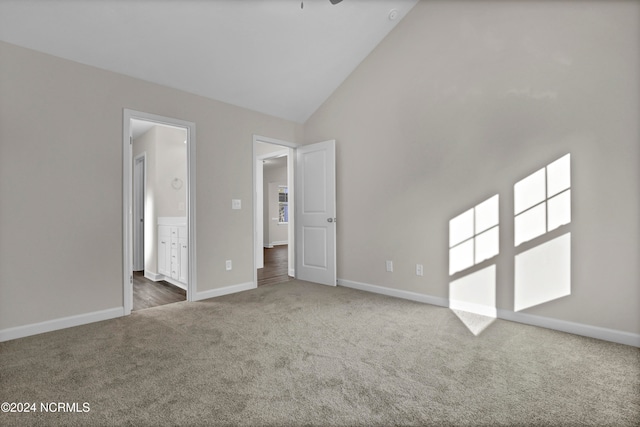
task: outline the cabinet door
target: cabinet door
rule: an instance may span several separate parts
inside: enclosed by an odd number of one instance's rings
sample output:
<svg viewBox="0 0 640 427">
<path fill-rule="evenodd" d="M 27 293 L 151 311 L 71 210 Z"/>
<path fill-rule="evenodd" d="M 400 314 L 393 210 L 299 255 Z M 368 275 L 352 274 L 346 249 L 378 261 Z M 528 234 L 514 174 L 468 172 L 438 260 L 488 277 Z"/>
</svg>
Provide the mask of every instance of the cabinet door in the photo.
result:
<svg viewBox="0 0 640 427">
<path fill-rule="evenodd" d="M 163 275 L 170 276 L 170 241 L 168 237 L 160 237 L 158 243 L 158 273 Z"/>
<path fill-rule="evenodd" d="M 171 278 L 177 280 L 178 280 L 179 274 L 179 251 L 177 248 L 175 249 L 172 248 L 170 252 L 170 257 Z"/>
<path fill-rule="evenodd" d="M 188 239 L 180 239 L 179 244 L 179 252 L 180 250 L 179 259 L 180 261 L 179 276 L 178 280 L 183 283 L 187 284 L 188 282 Z"/>
</svg>

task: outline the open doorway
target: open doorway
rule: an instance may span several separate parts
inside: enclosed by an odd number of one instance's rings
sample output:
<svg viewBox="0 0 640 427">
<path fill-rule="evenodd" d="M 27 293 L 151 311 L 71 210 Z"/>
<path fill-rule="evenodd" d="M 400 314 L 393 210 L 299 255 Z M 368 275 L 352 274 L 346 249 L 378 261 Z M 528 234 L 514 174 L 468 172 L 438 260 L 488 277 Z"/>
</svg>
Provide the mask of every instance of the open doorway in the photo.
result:
<svg viewBox="0 0 640 427">
<path fill-rule="evenodd" d="M 290 280 L 288 265 L 288 250 L 290 238 L 289 233 L 289 188 L 287 178 L 287 169 L 288 149 L 275 157 L 265 158 L 263 162 L 263 195 L 262 199 L 263 211 L 263 267 L 257 270 L 258 286 L 280 283 Z"/>
<path fill-rule="evenodd" d="M 190 299 L 191 292 L 194 288 L 195 258 L 193 240 L 194 230 L 193 213 L 194 197 L 193 179 L 195 175 L 190 160 L 194 151 L 195 124 L 129 110 L 124 110 L 124 117 L 124 221 L 124 263 L 125 269 L 124 292 L 124 310 L 126 315 L 133 311 Z"/>
<path fill-rule="evenodd" d="M 255 277 L 256 286 L 276 284 L 290 280 L 294 277 L 294 247 L 295 243 L 294 226 L 293 144 L 267 138 L 254 137 L 255 187 L 255 264 L 256 268 Z"/>
<path fill-rule="evenodd" d="M 186 206 L 187 198 L 186 188 L 184 184 L 187 180 L 187 132 L 185 128 L 136 119 L 131 119 L 132 136 L 133 174 L 133 311 L 186 300 L 187 283 L 188 247 Z"/>
<path fill-rule="evenodd" d="M 288 276 L 302 280 L 332 286 L 337 286 L 336 235 L 336 198 L 335 139 L 299 146 L 295 144 L 254 135 L 253 142 L 254 184 L 254 285 L 258 285 L 257 273 L 258 269 L 264 268 L 264 212 L 263 197 L 264 185 L 263 160 L 278 156 L 277 151 L 286 150 L 287 159 L 289 233 L 288 256 Z"/>
</svg>

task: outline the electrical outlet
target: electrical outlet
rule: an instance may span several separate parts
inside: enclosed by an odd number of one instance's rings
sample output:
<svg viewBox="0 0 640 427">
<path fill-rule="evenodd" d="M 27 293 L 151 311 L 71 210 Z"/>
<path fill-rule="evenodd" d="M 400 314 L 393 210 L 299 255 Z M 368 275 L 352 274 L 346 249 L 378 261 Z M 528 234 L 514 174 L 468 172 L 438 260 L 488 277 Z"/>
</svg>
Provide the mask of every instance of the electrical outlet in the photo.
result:
<svg viewBox="0 0 640 427">
<path fill-rule="evenodd" d="M 416 275 L 419 276 L 423 276 L 423 265 L 421 264 L 416 264 Z"/>
<path fill-rule="evenodd" d="M 241 209 L 241 200 L 239 199 L 232 199 L 232 209 L 237 210 Z"/>
<path fill-rule="evenodd" d="M 386 271 L 389 272 L 393 272 L 393 261 L 389 260 L 387 260 L 386 263 Z"/>
<path fill-rule="evenodd" d="M 227 271 L 232 270 L 232 261 L 230 260 L 226 260 L 225 266 Z"/>
</svg>

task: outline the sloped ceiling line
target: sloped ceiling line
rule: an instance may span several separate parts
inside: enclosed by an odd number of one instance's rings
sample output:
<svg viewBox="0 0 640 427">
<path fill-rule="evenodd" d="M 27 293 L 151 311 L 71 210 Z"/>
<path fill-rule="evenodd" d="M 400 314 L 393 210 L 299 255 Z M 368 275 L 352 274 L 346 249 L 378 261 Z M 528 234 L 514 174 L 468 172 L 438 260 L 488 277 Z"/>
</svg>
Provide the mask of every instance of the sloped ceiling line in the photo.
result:
<svg viewBox="0 0 640 427">
<path fill-rule="evenodd" d="M 335 5 L 325 0 L 306 0 L 302 10 L 295 0 L 213 0 L 209 1 L 185 0 L 78 1 L 74 0 L 0 0 L 0 40 L 78 62 L 160 84 L 303 124 L 314 112 L 411 9 L 418 0 L 347 0 Z M 394 8 L 399 13 L 396 19 L 389 19 L 389 13 Z"/>
</svg>

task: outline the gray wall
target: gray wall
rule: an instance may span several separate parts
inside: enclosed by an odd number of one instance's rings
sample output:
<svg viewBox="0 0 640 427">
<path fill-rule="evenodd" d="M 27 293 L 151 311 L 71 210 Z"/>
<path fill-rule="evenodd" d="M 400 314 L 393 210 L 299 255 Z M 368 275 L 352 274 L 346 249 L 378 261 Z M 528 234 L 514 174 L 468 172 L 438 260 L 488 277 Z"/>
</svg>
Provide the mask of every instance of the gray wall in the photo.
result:
<svg viewBox="0 0 640 427">
<path fill-rule="evenodd" d="M 253 281 L 252 190 L 252 141 L 254 133 L 290 141 L 301 140 L 301 125 L 219 102 L 0 42 L 0 195 L 0 330 L 123 306 L 122 223 L 122 149 L 123 109 L 126 108 L 196 122 L 197 223 L 198 292 Z M 234 197 L 243 201 L 241 210 L 231 210 L 231 201 Z M 227 258 L 233 261 L 233 271 L 224 271 Z"/>
<path fill-rule="evenodd" d="M 160 126 L 156 126 L 157 132 L 156 138 L 157 154 L 155 158 L 156 166 L 156 195 L 157 217 L 186 217 L 187 187 L 187 145 L 183 142 L 187 139 L 186 130 Z M 176 190 L 172 184 L 175 178 L 182 180 L 182 186 Z"/>
<path fill-rule="evenodd" d="M 444 298 L 448 298 L 448 220 L 495 194 L 500 194 L 501 246 L 497 262 L 497 309 L 514 310 L 513 184 L 566 153 L 572 155 L 572 294 L 528 309 L 524 313 L 640 334 L 639 218 L 640 198 L 639 66 L 640 48 L 640 2 L 421 1 L 305 124 L 305 142 L 337 139 L 338 220 L 338 278 Z M 424 277 L 415 276 L 415 263 L 425 264 Z M 395 272 L 385 273 L 385 260 L 394 260 Z"/>
</svg>

